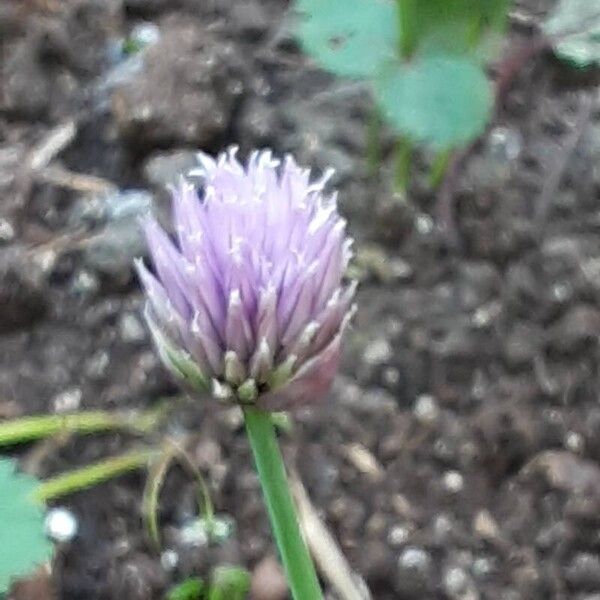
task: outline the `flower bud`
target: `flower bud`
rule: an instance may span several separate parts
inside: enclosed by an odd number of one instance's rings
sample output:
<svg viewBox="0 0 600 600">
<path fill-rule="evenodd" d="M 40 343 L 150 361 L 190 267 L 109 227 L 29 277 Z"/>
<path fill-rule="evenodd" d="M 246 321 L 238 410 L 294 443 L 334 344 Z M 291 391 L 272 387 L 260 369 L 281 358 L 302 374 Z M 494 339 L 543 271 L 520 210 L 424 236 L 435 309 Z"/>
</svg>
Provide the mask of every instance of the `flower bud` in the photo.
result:
<svg viewBox="0 0 600 600">
<path fill-rule="evenodd" d="M 354 283 L 345 286 L 342 278 L 351 255 L 351 240 L 345 235 L 345 221 L 338 215 L 335 194 L 325 194 L 324 187 L 331 173 L 313 183 L 308 170 L 300 168 L 290 156 L 281 163 L 267 151 L 253 152 L 245 166 L 238 162 L 233 149 L 215 159 L 200 153 L 200 167 L 190 174 L 202 177 L 199 189 L 186 179 L 173 192 L 174 237 L 167 235 L 154 218 L 148 217 L 143 224 L 152 264 L 151 270 L 140 260 L 135 263 L 147 297 L 145 316 L 161 359 L 172 373 L 194 391 L 211 391 L 221 398 L 231 398 L 271 410 L 284 410 L 319 401 L 327 392 L 338 368 L 342 334 L 353 312 Z"/>
</svg>

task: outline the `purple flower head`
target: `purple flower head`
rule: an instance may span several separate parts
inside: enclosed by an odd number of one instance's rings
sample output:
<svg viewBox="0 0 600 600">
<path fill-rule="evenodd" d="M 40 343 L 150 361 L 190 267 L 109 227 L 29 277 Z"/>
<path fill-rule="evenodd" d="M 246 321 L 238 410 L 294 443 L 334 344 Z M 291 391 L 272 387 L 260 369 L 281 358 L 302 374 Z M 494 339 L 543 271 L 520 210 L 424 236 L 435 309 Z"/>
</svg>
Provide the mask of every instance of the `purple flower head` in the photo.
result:
<svg viewBox="0 0 600 600">
<path fill-rule="evenodd" d="M 343 285 L 342 278 L 351 255 L 351 241 L 345 234 L 345 222 L 336 211 L 336 194 L 326 195 L 323 188 L 332 173 L 327 172 L 321 180 L 310 182 L 310 171 L 299 167 L 289 155 L 281 164 L 269 151 L 253 152 L 245 166 L 236 159 L 236 148 L 214 158 L 199 154 L 200 168 L 189 174 L 202 176 L 201 190 L 185 179 L 173 193 L 174 240 L 168 236 L 153 217 L 146 218 L 144 228 L 153 266 L 152 273 L 140 259 L 135 263 L 148 298 L 145 316 L 162 359 L 173 373 L 197 390 L 202 389 L 278 411 L 319 400 L 329 388 L 337 370 L 342 333 L 352 313 L 355 284 Z"/>
</svg>

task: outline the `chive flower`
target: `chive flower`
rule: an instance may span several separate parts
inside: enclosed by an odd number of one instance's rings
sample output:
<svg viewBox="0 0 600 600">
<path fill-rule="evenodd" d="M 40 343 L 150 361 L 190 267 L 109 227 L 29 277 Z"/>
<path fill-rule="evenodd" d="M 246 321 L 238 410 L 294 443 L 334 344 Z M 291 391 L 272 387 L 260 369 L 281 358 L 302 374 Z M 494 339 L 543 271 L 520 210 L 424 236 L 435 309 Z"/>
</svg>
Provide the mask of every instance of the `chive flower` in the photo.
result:
<svg viewBox="0 0 600 600">
<path fill-rule="evenodd" d="M 172 191 L 174 237 L 169 236 L 152 216 L 142 221 L 152 265 L 151 271 L 139 258 L 135 264 L 147 297 L 145 316 L 155 344 L 166 367 L 195 391 L 203 391 L 268 410 L 285 410 L 320 400 L 328 391 L 338 367 L 342 334 L 354 309 L 355 282 L 344 283 L 343 276 L 351 255 L 351 241 L 346 234 L 346 222 L 337 212 L 336 193 L 326 194 L 325 186 L 333 171 L 327 171 L 320 180 L 310 181 L 310 170 L 299 167 L 291 156 L 277 161 L 268 150 L 252 152 L 245 166 L 237 160 L 235 147 L 215 158 L 199 153 L 199 166 Z M 190 178 L 200 176 L 199 188 Z"/>
</svg>

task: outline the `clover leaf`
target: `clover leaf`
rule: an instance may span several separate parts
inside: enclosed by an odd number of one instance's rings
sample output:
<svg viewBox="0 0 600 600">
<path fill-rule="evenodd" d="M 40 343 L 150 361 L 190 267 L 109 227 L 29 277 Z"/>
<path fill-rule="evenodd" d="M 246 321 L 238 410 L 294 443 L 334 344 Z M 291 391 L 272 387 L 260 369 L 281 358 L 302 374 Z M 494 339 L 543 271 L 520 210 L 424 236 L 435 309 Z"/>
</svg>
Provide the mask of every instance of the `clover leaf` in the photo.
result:
<svg viewBox="0 0 600 600">
<path fill-rule="evenodd" d="M 7 459 L 0 459 L 0 595 L 7 592 L 13 580 L 26 575 L 36 567 L 50 559 L 52 552 L 52 545 L 44 534 L 44 507 L 33 499 L 33 495 L 39 483 L 35 478 L 16 471 L 14 461 Z"/>
</svg>

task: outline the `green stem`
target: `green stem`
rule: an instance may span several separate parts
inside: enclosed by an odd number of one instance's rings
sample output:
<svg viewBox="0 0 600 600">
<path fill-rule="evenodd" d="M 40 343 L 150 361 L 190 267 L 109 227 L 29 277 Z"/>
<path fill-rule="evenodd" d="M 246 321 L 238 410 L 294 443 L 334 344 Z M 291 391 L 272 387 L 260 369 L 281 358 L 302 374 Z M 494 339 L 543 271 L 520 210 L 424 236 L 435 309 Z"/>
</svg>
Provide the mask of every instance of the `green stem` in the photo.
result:
<svg viewBox="0 0 600 600">
<path fill-rule="evenodd" d="M 322 600 L 322 594 L 313 564 L 301 533 L 295 508 L 291 495 L 281 454 L 270 414 L 255 408 L 245 408 L 244 413 L 247 432 L 253 452 L 258 473 L 275 537 L 288 578 L 290 587 L 294 600 Z"/>
<path fill-rule="evenodd" d="M 46 502 L 98 484 L 128 472 L 147 467 L 149 463 L 159 452 L 155 449 L 146 449 L 129 452 L 113 458 L 107 459 L 91 465 L 67 472 L 45 481 L 37 488 L 34 495 L 35 501 Z"/>
<path fill-rule="evenodd" d="M 418 31 L 417 30 L 417 10 L 416 3 L 423 0 L 397 0 L 398 13 L 400 54 L 402 58 L 407 59 L 411 57 L 417 46 Z"/>
<path fill-rule="evenodd" d="M 396 150 L 396 159 L 394 188 L 396 192 L 406 195 L 408 189 L 410 178 L 410 171 L 412 156 L 412 147 L 409 139 L 401 136 L 398 140 Z"/>
<path fill-rule="evenodd" d="M 438 153 L 434 158 L 429 171 L 429 178 L 430 186 L 435 189 L 441 184 L 447 169 L 452 153 L 452 149 L 446 149 Z"/>
<path fill-rule="evenodd" d="M 65 433 L 72 434 L 89 434 L 120 429 L 127 429 L 141 433 L 147 433 L 157 426 L 164 415 L 164 409 L 135 414 L 123 414 L 100 411 L 85 412 L 62 415 L 44 415 L 27 417 L 0 423 L 0 447 L 42 439 Z"/>
</svg>

